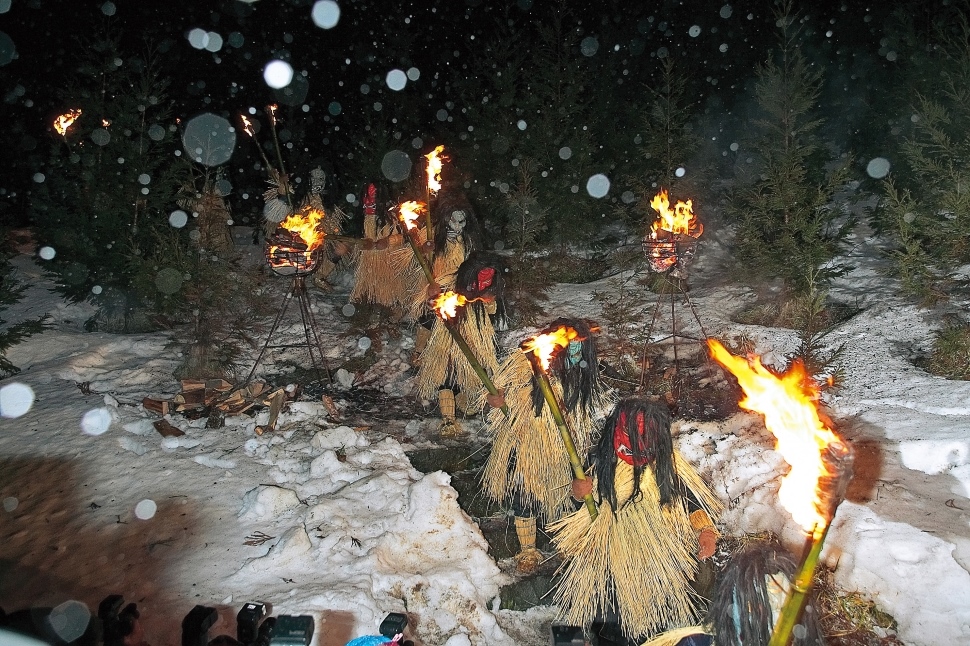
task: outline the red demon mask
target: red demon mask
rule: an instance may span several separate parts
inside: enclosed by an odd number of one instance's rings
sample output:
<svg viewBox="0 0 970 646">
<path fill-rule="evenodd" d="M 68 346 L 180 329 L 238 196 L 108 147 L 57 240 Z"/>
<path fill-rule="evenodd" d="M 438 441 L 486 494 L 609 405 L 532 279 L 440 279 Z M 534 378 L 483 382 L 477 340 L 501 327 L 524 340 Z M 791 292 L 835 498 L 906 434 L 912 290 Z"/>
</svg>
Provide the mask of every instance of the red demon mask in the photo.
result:
<svg viewBox="0 0 970 646">
<path fill-rule="evenodd" d="M 643 413 L 636 415 L 636 432 L 631 436 L 628 432 L 628 421 L 626 412 L 621 412 L 614 430 L 614 448 L 618 457 L 628 464 L 636 466 L 643 466 L 652 462 L 655 457 L 653 448 L 648 445 L 644 425 Z M 635 451 L 632 442 L 636 442 Z M 635 458 L 635 453 L 639 456 Z"/>
</svg>

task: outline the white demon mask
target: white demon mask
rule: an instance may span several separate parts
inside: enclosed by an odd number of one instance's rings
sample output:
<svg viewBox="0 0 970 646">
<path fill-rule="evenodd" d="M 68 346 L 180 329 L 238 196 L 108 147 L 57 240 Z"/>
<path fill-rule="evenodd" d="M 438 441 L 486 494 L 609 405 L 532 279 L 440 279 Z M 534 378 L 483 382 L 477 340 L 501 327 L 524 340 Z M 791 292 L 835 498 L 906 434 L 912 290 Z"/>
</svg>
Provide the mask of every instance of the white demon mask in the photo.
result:
<svg viewBox="0 0 970 646">
<path fill-rule="evenodd" d="M 448 225 L 448 238 L 451 242 L 455 240 L 462 234 L 467 222 L 467 215 L 465 211 L 460 209 L 451 212 Z"/>
</svg>

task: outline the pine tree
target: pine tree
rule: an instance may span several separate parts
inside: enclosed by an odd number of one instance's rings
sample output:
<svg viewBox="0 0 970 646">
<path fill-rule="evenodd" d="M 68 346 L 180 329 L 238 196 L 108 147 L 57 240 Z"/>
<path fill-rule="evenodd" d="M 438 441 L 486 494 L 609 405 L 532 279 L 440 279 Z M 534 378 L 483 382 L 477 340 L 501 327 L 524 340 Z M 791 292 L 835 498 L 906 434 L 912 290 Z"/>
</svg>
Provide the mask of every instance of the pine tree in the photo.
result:
<svg viewBox="0 0 970 646">
<path fill-rule="evenodd" d="M 535 171 L 535 162 L 528 160 L 519 165 L 519 174 L 517 183 L 511 188 L 506 196 L 508 215 L 506 230 L 508 234 L 509 241 L 515 249 L 520 251 L 529 249 L 534 246 L 538 237 L 546 228 L 548 209 L 540 204 L 538 198 L 538 193 L 534 187 Z"/>
<path fill-rule="evenodd" d="M 786 0 L 775 10 L 780 39 L 778 51 L 757 68 L 756 98 L 763 115 L 749 125 L 754 136 L 747 142 L 752 162 L 748 171 L 739 173 L 736 187 L 728 198 L 727 210 L 736 223 L 735 258 L 743 271 L 766 278 L 781 278 L 787 288 L 799 293 L 811 291 L 808 279 L 824 282 L 845 269 L 827 264 L 837 255 L 854 223 L 833 201 L 836 193 L 848 180 L 848 168 L 845 162 L 828 171 L 825 148 L 817 132 L 822 123 L 816 112 L 822 81 L 821 71 L 813 70 L 799 49 L 801 33 L 791 12 L 791 2 Z"/>
<path fill-rule="evenodd" d="M 52 248 L 56 255 L 44 265 L 55 274 L 63 294 L 79 301 L 90 297 L 101 305 L 104 320 L 127 328 L 146 295 L 132 291 L 131 280 L 141 260 L 151 250 L 160 231 L 171 229 L 168 216 L 181 181 L 174 151 L 175 128 L 166 94 L 168 82 L 163 78 L 156 53 L 149 49 L 144 57 L 126 57 L 119 49 L 119 39 L 108 33 L 90 43 L 80 43 L 80 59 L 73 81 L 62 90 L 64 110 L 76 110 L 77 119 L 62 135 L 54 134 L 43 182 L 32 192 L 30 208 L 40 245 Z"/>
<path fill-rule="evenodd" d="M 931 51 L 932 57 L 921 62 L 921 68 L 937 70 L 935 74 L 926 75 L 908 74 L 915 79 L 921 76 L 927 80 L 911 87 L 910 96 L 915 97 L 909 108 L 908 130 L 901 146 L 902 157 L 899 170 L 894 170 L 883 182 L 883 198 L 873 216 L 874 224 L 890 241 L 888 253 L 906 291 L 925 300 L 935 300 L 945 296 L 945 283 L 949 272 L 970 259 L 970 99 L 970 19 L 963 11 L 936 25 L 932 33 L 933 45 L 919 48 L 922 56 Z"/>
<path fill-rule="evenodd" d="M 691 107 L 686 98 L 687 77 L 668 56 L 661 61 L 661 75 L 656 87 L 648 87 L 652 99 L 641 116 L 642 130 L 638 138 L 639 161 L 636 165 L 638 175 L 628 179 L 636 196 L 632 218 L 637 227 L 648 227 L 658 216 L 650 204 L 651 199 L 662 189 L 668 190 L 672 202 L 689 199 L 699 195 L 707 174 L 695 166 L 690 173 L 680 172 L 700 149 L 700 136 L 693 130 Z"/>
<path fill-rule="evenodd" d="M 0 364 L 0 378 L 5 378 L 21 371 L 5 355 L 10 348 L 36 333 L 42 332 L 46 324 L 47 315 L 39 319 L 24 321 L 6 326 L 6 321 L 0 317 Z M 20 283 L 14 278 L 12 266 L 8 260 L 6 250 L 0 250 L 0 314 L 9 306 L 16 303 L 22 299 L 26 286 Z"/>
<path fill-rule="evenodd" d="M 472 160 L 472 172 L 482 187 L 479 203 L 495 205 L 503 215 L 502 224 L 508 224 L 510 215 L 502 197 L 516 184 L 520 166 L 535 167 L 533 183 L 539 205 L 550 213 L 549 227 L 540 242 L 565 242 L 587 237 L 597 229 L 599 222 L 590 214 L 600 206 L 586 191 L 587 180 L 594 172 L 595 146 L 590 125 L 596 117 L 591 113 L 587 67 L 579 53 L 579 30 L 564 3 L 560 3 L 549 18 L 530 31 L 531 26 L 505 27 L 486 48 L 487 54 L 460 89 L 466 109 L 464 118 L 472 129 L 465 142 L 462 158 Z"/>
</svg>

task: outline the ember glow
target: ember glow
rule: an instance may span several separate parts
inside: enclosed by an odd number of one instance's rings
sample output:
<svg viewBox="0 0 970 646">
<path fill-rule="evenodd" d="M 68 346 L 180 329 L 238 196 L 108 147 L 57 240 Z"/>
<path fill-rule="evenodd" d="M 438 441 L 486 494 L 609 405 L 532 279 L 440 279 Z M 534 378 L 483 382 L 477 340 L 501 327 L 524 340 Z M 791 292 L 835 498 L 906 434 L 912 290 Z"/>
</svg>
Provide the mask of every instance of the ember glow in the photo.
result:
<svg viewBox="0 0 970 646">
<path fill-rule="evenodd" d="M 523 342 L 521 346 L 524 351 L 533 352 L 539 361 L 543 371 L 548 371 L 549 365 L 553 357 L 559 349 L 565 348 L 571 341 L 582 340 L 579 334 L 573 327 L 562 326 L 553 332 L 538 335 Z"/>
<path fill-rule="evenodd" d="M 652 231 L 651 236 L 654 240 L 659 238 L 658 231 L 664 231 L 674 234 L 683 234 L 695 238 L 699 237 L 703 231 L 703 226 L 696 218 L 692 211 L 692 199 L 686 202 L 678 201 L 671 210 L 667 189 L 662 189 L 651 201 L 650 205 L 659 215 L 659 219 L 654 222 L 651 227 Z"/>
<path fill-rule="evenodd" d="M 810 535 L 825 529 L 830 519 L 819 509 L 821 502 L 818 491 L 819 479 L 828 474 L 821 454 L 829 444 L 841 442 L 820 418 L 817 404 L 819 392 L 800 362 L 795 362 L 780 378 L 767 370 L 757 356 L 745 359 L 733 355 L 715 340 L 709 339 L 708 344 L 713 358 L 736 377 L 746 396 L 738 406 L 764 415 L 766 428 L 776 437 L 776 449 L 792 468 L 783 479 L 779 492 L 780 503 L 792 514 L 794 520 Z"/>
<path fill-rule="evenodd" d="M 73 109 L 64 114 L 58 116 L 55 120 L 53 126 L 60 136 L 65 136 L 68 130 L 81 115 L 82 113 L 81 109 Z"/>
<path fill-rule="evenodd" d="M 453 291 L 446 291 L 436 297 L 432 303 L 432 309 L 444 320 L 448 320 L 457 316 L 458 308 L 467 304 L 468 300 L 462 295 Z"/>
<path fill-rule="evenodd" d="M 414 201 L 406 201 L 399 206 L 399 210 L 400 218 L 408 231 L 417 229 L 417 221 L 421 214 L 425 213 L 426 207 L 425 203 Z"/>
<path fill-rule="evenodd" d="M 444 145 L 439 145 L 430 153 L 424 156 L 428 159 L 427 167 L 428 187 L 431 192 L 437 192 L 441 187 L 441 174 L 443 162 L 448 158 L 442 155 L 444 149 Z"/>
</svg>

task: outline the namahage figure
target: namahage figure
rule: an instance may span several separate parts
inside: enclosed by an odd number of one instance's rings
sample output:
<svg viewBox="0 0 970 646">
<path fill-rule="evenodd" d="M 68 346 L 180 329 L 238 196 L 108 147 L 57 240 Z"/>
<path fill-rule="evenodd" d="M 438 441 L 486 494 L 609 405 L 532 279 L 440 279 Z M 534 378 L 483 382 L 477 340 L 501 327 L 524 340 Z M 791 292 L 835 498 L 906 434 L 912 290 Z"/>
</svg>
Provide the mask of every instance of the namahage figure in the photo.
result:
<svg viewBox="0 0 970 646">
<path fill-rule="evenodd" d="M 536 547 L 537 519 L 544 524 L 558 519 L 576 507 L 570 495 L 570 485 L 573 477 L 568 455 L 553 415 L 545 401 L 528 355 L 531 351 L 519 347 L 505 358 L 493 379 L 501 394 L 500 399 L 488 398 L 493 410 L 489 411 L 485 429 L 492 440 L 492 448 L 482 474 L 483 492 L 494 501 L 512 506 L 519 549 L 516 559 L 518 570 L 525 572 L 534 571 L 544 558 Z M 563 327 L 571 328 L 577 332 L 574 340 L 552 356 L 547 374 L 554 394 L 563 405 L 563 413 L 571 428 L 577 451 L 584 455 L 595 440 L 597 421 L 609 407 L 612 396 L 599 379 L 596 346 L 591 326 L 586 320 L 560 318 L 545 327 L 539 334 L 553 333 Z M 499 408 L 504 403 L 509 408 L 508 417 Z"/>
<path fill-rule="evenodd" d="M 411 300 L 397 256 L 403 256 L 405 261 L 412 255 L 406 244 L 397 219 L 379 206 L 378 188 L 376 184 L 368 183 L 364 190 L 362 201 L 363 211 L 363 239 L 357 247 L 351 261 L 354 266 L 354 286 L 348 299 L 353 303 L 372 303 L 392 309 L 402 310 Z"/>
<path fill-rule="evenodd" d="M 587 626 L 596 621 L 615 622 L 623 636 L 637 644 L 663 630 L 695 624 L 702 609 L 702 600 L 690 585 L 698 570 L 698 563 L 714 554 L 718 534 L 712 519 L 722 508 L 716 496 L 673 446 L 670 413 L 665 405 L 638 398 L 620 400 L 606 421 L 598 443 L 590 455 L 595 479 L 573 481 L 573 494 L 578 498 L 588 494 L 594 486 L 599 513 L 593 522 L 584 507 L 550 526 L 554 542 L 563 557 L 554 597 L 567 624 Z"/>
<path fill-rule="evenodd" d="M 456 416 L 457 395 L 461 395 L 464 411 L 468 412 L 480 407 L 484 388 L 481 380 L 446 327 L 453 326 L 467 343 L 473 354 L 490 377 L 498 370 L 493 319 L 500 321 L 505 317 L 503 267 L 494 256 L 473 251 L 458 268 L 454 275 L 452 291 L 465 298 L 466 304 L 458 308 L 456 319 L 446 322 L 436 315 L 426 346 L 423 351 L 417 378 L 418 395 L 430 401 L 436 394 L 442 419 L 439 432 L 444 437 L 455 437 L 463 433 Z"/>
<path fill-rule="evenodd" d="M 456 395 L 460 394 L 465 411 L 474 410 L 482 384 L 454 342 L 438 317 L 429 307 L 429 301 L 444 291 L 456 291 L 458 269 L 474 251 L 481 248 L 481 233 L 475 212 L 464 193 L 449 182 L 442 187 L 432 214 L 433 235 L 431 268 L 434 280 L 430 283 L 421 270 L 412 264 L 407 282 L 412 285 L 413 298 L 409 312 L 411 318 L 417 321 L 414 362 L 420 363 L 417 378 L 418 394 L 424 399 L 432 399 L 436 392 L 442 417 L 441 434 L 445 437 L 455 437 L 463 432 L 455 417 Z M 498 368 L 494 345 L 494 330 L 491 323 L 475 314 L 474 336 L 465 338 L 472 346 L 475 356 L 490 375 Z M 500 284 L 485 286 L 485 291 L 494 300 L 502 295 L 493 293 Z M 432 337 L 437 337 L 437 345 L 431 346 Z M 458 380 L 448 379 L 449 374 Z"/>
</svg>

